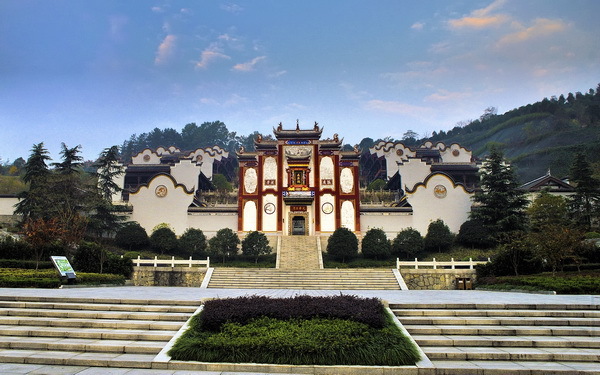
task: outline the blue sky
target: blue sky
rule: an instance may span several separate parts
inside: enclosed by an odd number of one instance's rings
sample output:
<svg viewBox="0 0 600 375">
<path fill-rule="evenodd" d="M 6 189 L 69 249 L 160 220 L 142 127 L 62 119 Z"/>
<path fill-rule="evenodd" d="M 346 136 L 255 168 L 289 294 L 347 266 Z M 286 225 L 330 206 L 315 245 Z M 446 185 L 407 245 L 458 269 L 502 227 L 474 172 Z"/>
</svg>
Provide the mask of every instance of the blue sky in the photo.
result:
<svg viewBox="0 0 600 375">
<path fill-rule="evenodd" d="M 288 127 L 294 127 L 297 119 L 307 128 L 316 121 L 325 128 L 326 138 L 337 133 L 352 145 L 364 138 L 400 137 L 409 129 L 421 135 L 452 128 L 460 121 L 478 118 L 489 105 L 501 112 L 551 96 L 595 88 L 600 81 L 600 2 L 596 0 L 526 0 L 412 1 L 396 0 L 214 1 L 0 0 L 0 158 L 4 161 L 28 156 L 33 143 L 43 142 L 56 159 L 62 142 L 71 147 L 81 143 L 85 159 L 95 159 L 103 148 L 121 143 L 131 135 L 167 127 L 179 130 L 188 122 L 223 121 L 231 131 L 246 135 L 256 130 L 268 134 L 279 121 Z"/>
</svg>

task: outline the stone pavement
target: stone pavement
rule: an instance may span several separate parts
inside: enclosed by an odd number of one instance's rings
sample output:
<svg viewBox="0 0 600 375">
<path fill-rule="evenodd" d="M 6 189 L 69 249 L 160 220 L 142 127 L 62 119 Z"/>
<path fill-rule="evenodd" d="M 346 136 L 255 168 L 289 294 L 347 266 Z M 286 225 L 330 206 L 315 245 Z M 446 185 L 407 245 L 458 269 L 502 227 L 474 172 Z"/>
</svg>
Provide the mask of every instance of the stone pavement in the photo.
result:
<svg viewBox="0 0 600 375">
<path fill-rule="evenodd" d="M 537 304 L 560 305 L 600 305 L 600 295 L 556 295 L 479 291 L 445 291 L 359 290 L 331 290 L 243 289 L 208 289 L 177 287 L 143 287 L 126 286 L 122 287 L 98 287 L 51 289 L 26 289 L 0 288 L 0 296 L 9 296 L 100 299 L 198 301 L 204 298 L 223 298 L 247 295 L 264 295 L 274 297 L 292 297 L 298 295 L 312 295 L 316 296 L 346 294 L 364 297 L 376 297 L 394 304 L 476 304 L 482 306 L 488 304 Z M 76 374 L 81 375 L 104 374 L 124 374 L 131 375 L 154 374 L 202 374 L 206 375 L 227 374 L 258 374 L 252 373 L 213 371 L 194 371 L 118 368 L 75 366 L 67 366 L 28 364 L 0 363 L 0 374 Z M 588 369 L 589 373 L 600 373 L 600 370 Z"/>
</svg>

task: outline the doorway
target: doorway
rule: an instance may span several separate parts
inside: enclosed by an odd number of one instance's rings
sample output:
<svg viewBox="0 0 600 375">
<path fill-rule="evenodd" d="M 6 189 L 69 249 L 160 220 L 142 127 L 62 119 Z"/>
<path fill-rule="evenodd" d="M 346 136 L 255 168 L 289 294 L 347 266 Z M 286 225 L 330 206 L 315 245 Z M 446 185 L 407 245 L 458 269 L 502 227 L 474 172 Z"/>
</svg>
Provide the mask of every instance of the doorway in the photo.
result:
<svg viewBox="0 0 600 375">
<path fill-rule="evenodd" d="M 291 234 L 294 235 L 305 235 L 306 233 L 306 218 L 303 216 L 293 216 L 292 221 L 292 229 Z"/>
</svg>

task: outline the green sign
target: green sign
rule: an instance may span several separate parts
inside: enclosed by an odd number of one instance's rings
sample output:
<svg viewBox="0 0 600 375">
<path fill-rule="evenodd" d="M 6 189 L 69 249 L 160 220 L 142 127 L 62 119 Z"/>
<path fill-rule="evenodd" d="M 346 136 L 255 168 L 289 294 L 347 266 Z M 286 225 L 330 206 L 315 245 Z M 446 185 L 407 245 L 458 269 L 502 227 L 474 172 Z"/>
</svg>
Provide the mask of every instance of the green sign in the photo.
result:
<svg viewBox="0 0 600 375">
<path fill-rule="evenodd" d="M 61 276 L 62 277 L 75 278 L 75 272 L 73 268 L 70 264 L 68 260 L 65 256 L 51 256 L 51 260 L 52 260 L 56 268 L 59 272 Z"/>
</svg>

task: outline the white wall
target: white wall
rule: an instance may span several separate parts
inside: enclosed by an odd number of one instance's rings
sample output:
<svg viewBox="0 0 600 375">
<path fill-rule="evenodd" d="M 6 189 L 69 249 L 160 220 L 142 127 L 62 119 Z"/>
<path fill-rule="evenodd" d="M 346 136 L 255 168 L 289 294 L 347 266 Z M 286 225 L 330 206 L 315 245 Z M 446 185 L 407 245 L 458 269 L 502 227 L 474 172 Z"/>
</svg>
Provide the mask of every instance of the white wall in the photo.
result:
<svg viewBox="0 0 600 375">
<path fill-rule="evenodd" d="M 413 216 L 413 227 L 424 235 L 427 231 L 429 223 L 438 219 L 442 219 L 452 232 L 457 233 L 461 224 L 468 220 L 468 218 L 472 203 L 471 198 L 473 193 L 469 193 L 460 185 L 455 185 L 450 178 L 442 174 L 434 174 L 428 178 L 425 185 L 421 185 L 411 194 L 407 194 L 408 198 L 408 202 L 412 205 L 414 211 Z M 446 196 L 443 198 L 438 198 L 434 192 L 436 186 L 443 186 L 446 190 Z"/>
<path fill-rule="evenodd" d="M 187 217 L 187 210 L 193 199 L 193 193 L 189 193 L 185 191 L 182 185 L 176 186 L 175 182 L 171 177 L 164 175 L 158 175 L 149 182 L 148 186 L 143 186 L 135 193 L 130 193 L 129 202 L 133 207 L 133 211 L 131 216 L 131 220 L 136 221 L 150 234 L 155 226 L 161 223 L 169 223 L 177 235 L 181 235 L 188 228 Z M 167 189 L 166 193 L 163 197 L 157 196 L 157 188 L 162 185 Z"/>
</svg>

